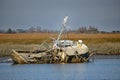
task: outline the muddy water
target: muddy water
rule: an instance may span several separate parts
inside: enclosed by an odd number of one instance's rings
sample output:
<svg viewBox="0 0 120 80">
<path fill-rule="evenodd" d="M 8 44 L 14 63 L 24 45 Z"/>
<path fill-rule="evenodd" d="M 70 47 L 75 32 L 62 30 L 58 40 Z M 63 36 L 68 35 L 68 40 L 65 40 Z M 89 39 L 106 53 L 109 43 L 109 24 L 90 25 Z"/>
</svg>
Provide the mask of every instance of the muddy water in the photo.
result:
<svg viewBox="0 0 120 80">
<path fill-rule="evenodd" d="M 93 62 L 93 60 L 89 61 L 91 62 L 85 63 L 69 64 L 32 64 L 16 65 L 12 65 L 12 63 L 11 62 L 7 63 L 8 62 L 2 63 L 0 63 L 0 80 L 120 80 L 120 58 L 117 58 L 118 56 L 111 58 L 110 57 L 106 58 L 101 58 L 101 56 L 99 57 L 95 57 Z"/>
</svg>

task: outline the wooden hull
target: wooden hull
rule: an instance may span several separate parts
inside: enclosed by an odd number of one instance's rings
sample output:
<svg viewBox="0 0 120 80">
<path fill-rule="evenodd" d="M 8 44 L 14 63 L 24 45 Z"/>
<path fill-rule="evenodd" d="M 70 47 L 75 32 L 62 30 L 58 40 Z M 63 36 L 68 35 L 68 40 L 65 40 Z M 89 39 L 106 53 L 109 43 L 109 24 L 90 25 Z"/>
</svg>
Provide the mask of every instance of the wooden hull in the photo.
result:
<svg viewBox="0 0 120 80">
<path fill-rule="evenodd" d="M 50 52 L 49 53 L 45 52 L 39 53 L 29 53 L 32 51 L 20 51 L 12 50 L 11 56 L 14 63 L 15 64 L 32 64 L 30 63 L 34 64 L 33 63 L 37 64 L 52 63 L 52 64 L 57 63 L 81 63 L 89 61 L 89 60 L 92 55 L 93 54 L 91 54 L 88 52 L 84 54 L 74 55 L 65 55 L 64 59 L 61 57 L 63 56 L 57 55 L 56 56 L 51 54 L 54 54 Z"/>
<path fill-rule="evenodd" d="M 24 64 L 28 62 L 18 53 L 14 50 L 12 50 L 11 56 L 14 63 L 17 64 Z"/>
</svg>

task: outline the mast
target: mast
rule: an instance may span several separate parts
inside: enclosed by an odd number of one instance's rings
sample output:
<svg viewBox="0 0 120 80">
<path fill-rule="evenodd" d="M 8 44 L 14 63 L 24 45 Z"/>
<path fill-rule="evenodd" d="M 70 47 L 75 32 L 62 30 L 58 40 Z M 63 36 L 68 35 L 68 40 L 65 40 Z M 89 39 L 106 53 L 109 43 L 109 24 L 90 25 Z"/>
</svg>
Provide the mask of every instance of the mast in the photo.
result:
<svg viewBox="0 0 120 80">
<path fill-rule="evenodd" d="M 65 16 L 64 21 L 63 19 L 62 27 L 58 36 L 57 40 L 56 41 L 58 42 L 66 26 L 67 20 L 68 20 L 68 16 Z"/>
<path fill-rule="evenodd" d="M 65 29 L 68 18 L 68 16 L 65 16 L 64 20 L 63 21 L 61 29 L 57 39 L 56 39 L 54 43 L 53 48 L 58 48 L 59 41 L 63 32 Z"/>
</svg>

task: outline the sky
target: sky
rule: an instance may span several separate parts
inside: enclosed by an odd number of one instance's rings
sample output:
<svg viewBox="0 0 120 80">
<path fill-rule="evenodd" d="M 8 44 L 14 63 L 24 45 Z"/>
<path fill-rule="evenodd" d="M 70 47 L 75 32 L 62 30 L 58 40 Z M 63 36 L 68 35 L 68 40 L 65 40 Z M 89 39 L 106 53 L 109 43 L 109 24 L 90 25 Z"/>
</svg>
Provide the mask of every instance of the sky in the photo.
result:
<svg viewBox="0 0 120 80">
<path fill-rule="evenodd" d="M 91 25 L 96 27 L 100 30 L 104 31 L 108 31 L 119 30 L 120 32 L 120 0 L 0 0 L 0 29 L 6 29 L 10 28 L 15 29 L 27 29 L 30 27 L 40 27 L 43 29 L 57 30 L 61 27 L 63 20 L 63 19 L 65 16 L 69 16 L 68 22 L 67 25 L 70 29 L 77 29 L 80 27 L 85 26 L 87 27 Z"/>
</svg>

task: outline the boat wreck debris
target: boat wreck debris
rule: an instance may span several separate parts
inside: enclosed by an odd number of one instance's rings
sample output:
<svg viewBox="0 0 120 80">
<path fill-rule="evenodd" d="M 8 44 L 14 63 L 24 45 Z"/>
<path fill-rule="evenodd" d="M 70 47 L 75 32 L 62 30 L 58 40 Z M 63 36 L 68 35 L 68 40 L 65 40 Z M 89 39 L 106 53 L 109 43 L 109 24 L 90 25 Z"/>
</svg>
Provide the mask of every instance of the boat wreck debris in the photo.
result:
<svg viewBox="0 0 120 80">
<path fill-rule="evenodd" d="M 62 26 L 62 27 L 59 34 L 57 39 L 52 39 L 51 43 L 47 42 L 49 40 L 44 41 L 40 46 L 40 49 L 36 50 L 17 50 L 13 49 L 11 55 L 12 59 L 15 64 L 28 64 L 33 63 L 37 64 L 50 63 L 54 63 L 52 64 L 57 63 L 79 63 L 88 62 L 91 57 L 93 54 L 89 52 L 89 51 L 88 47 L 84 44 L 82 40 L 75 41 L 71 40 L 61 40 L 61 36 L 63 33 L 66 27 L 67 19 L 68 21 L 68 17 L 67 15 L 64 19 Z"/>
</svg>

